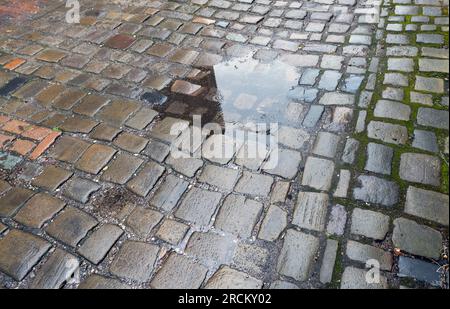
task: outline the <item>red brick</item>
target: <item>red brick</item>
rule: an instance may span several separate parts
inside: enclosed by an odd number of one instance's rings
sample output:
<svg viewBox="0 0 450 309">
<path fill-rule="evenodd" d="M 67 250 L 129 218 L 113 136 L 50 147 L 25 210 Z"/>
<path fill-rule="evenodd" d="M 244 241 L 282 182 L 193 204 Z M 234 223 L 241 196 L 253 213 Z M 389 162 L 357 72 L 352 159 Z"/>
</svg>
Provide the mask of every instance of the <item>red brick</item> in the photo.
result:
<svg viewBox="0 0 450 309">
<path fill-rule="evenodd" d="M 6 116 L 0 115 L 0 127 L 1 129 L 2 125 L 10 120 L 10 118 Z"/>
<path fill-rule="evenodd" d="M 28 130 L 27 130 L 21 134 L 24 137 L 30 138 L 31 139 L 40 141 L 42 140 L 51 133 L 54 131 L 44 127 L 33 126 L 33 127 Z"/>
<path fill-rule="evenodd" d="M 16 58 L 4 65 L 4 69 L 10 70 L 14 70 L 15 69 L 27 61 L 25 60 L 20 58 Z"/>
<path fill-rule="evenodd" d="M 36 145 L 32 142 L 27 140 L 17 139 L 13 144 L 9 150 L 17 153 L 21 155 L 25 155 L 31 151 L 34 147 Z"/>
<path fill-rule="evenodd" d="M 0 150 L 4 148 L 2 147 L 9 141 L 13 140 L 14 138 L 14 136 L 0 134 Z"/>
<path fill-rule="evenodd" d="M 29 159 L 34 160 L 36 159 L 42 154 L 53 144 L 57 137 L 61 135 L 61 132 L 53 131 L 34 149 L 34 151 L 30 154 Z"/>
<path fill-rule="evenodd" d="M 19 134 L 26 130 L 30 127 L 30 124 L 22 121 L 16 120 L 12 120 L 3 125 L 2 130 L 12 133 Z"/>
</svg>

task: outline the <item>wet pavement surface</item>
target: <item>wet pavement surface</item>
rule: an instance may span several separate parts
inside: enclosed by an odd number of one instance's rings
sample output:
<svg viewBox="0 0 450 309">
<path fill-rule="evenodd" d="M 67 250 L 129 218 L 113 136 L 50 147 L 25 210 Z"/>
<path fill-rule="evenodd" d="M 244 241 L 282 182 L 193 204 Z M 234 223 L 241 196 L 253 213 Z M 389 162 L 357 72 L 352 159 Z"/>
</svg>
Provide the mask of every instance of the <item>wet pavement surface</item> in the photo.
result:
<svg viewBox="0 0 450 309">
<path fill-rule="evenodd" d="M 0 288 L 437 288 L 448 288 L 448 97 L 448 2 L 444 0 L 322 0 L 300 1 L 252 0 L 200 0 L 150 1 L 146 0 L 80 1 L 80 19 L 73 24 L 73 8 L 58 0 L 0 1 Z"/>
</svg>

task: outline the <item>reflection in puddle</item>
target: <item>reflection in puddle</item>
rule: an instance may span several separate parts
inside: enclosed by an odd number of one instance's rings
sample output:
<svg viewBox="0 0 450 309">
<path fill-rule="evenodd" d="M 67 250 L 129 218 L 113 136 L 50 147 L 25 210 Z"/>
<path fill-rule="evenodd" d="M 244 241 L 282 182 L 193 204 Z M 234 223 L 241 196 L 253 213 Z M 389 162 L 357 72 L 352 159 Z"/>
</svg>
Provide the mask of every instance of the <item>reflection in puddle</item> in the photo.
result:
<svg viewBox="0 0 450 309">
<path fill-rule="evenodd" d="M 291 123 L 296 124 L 294 114 L 302 109 L 302 105 L 294 102 L 293 96 L 302 98 L 306 101 L 310 91 L 298 86 L 298 82 L 301 75 L 297 68 L 278 60 L 267 64 L 249 57 L 239 58 L 217 64 L 205 71 L 199 70 L 188 78 L 188 81 L 176 81 L 171 88 L 171 103 L 167 107 L 166 112 L 172 114 L 178 111 L 188 119 L 194 114 L 201 114 L 206 122 L 213 121 L 221 124 L 228 123 L 240 123 L 244 124 L 248 122 L 279 123 Z M 193 88 L 198 85 L 203 89 Z M 186 85 L 190 83 L 194 86 Z"/>
</svg>

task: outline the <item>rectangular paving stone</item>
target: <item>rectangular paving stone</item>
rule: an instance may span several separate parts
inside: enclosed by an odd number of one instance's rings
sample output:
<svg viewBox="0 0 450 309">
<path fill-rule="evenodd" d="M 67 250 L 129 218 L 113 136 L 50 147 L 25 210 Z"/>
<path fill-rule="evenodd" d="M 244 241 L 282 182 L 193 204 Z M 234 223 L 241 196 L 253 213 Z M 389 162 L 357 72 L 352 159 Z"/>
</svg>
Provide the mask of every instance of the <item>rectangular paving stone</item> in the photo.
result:
<svg viewBox="0 0 450 309">
<path fill-rule="evenodd" d="M 346 267 L 342 275 L 341 284 L 340 288 L 343 289 L 387 289 L 388 285 L 386 277 L 380 274 L 380 282 L 367 282 L 366 278 L 367 270 L 353 267 L 349 266 L 350 267 Z"/>
<path fill-rule="evenodd" d="M 408 135 L 407 128 L 404 126 L 393 124 L 376 121 L 372 121 L 367 125 L 367 130 L 369 138 L 380 140 L 387 143 L 397 144 L 405 144 L 408 139 Z"/>
<path fill-rule="evenodd" d="M 287 225 L 287 213 L 279 207 L 274 205 L 271 205 L 268 210 L 263 221 L 262 222 L 260 230 L 257 238 L 263 239 L 269 241 L 273 241 L 277 239 Z"/>
<path fill-rule="evenodd" d="M 339 142 L 339 136 L 328 132 L 319 132 L 319 134 L 317 135 L 315 143 L 313 149 L 313 153 L 322 156 L 330 158 L 334 158 L 334 157 L 336 153 Z"/>
<path fill-rule="evenodd" d="M 15 216 L 14 220 L 24 225 L 34 228 L 41 228 L 45 222 L 49 220 L 65 206 L 65 202 L 48 194 L 44 193 L 38 193 L 31 198 L 19 211 Z"/>
<path fill-rule="evenodd" d="M 157 112 L 149 108 L 144 107 L 141 109 L 125 123 L 127 126 L 137 130 L 142 130 L 149 124 L 153 121 L 153 120 L 158 114 Z"/>
<path fill-rule="evenodd" d="M 74 256 L 58 248 L 51 254 L 51 255 L 48 259 L 40 268 L 37 272 L 37 274 L 30 286 L 30 288 L 35 289 L 57 289 L 61 288 L 66 282 L 70 280 L 72 275 L 77 271 L 79 267 L 79 263 L 78 259 Z"/>
<path fill-rule="evenodd" d="M 159 248 L 158 246 L 141 242 L 131 241 L 126 241 L 122 246 L 112 263 L 110 267 L 111 273 L 119 277 L 133 280 L 140 283 L 148 281 L 154 268 L 155 263 L 158 256 Z"/>
<path fill-rule="evenodd" d="M 189 226 L 183 223 L 173 220 L 168 219 L 163 221 L 158 230 L 155 236 L 164 241 L 175 246 L 176 246 L 183 240 L 187 233 L 190 228 Z"/>
<path fill-rule="evenodd" d="M 407 121 L 410 119 L 411 109 L 408 105 L 397 102 L 386 100 L 379 100 L 376 105 L 374 111 L 374 116 L 376 117 L 393 119 Z"/>
<path fill-rule="evenodd" d="M 101 178 L 102 180 L 119 184 L 125 184 L 129 180 L 139 167 L 144 161 L 141 159 L 127 154 L 121 153 L 113 160 L 111 164 L 108 165 L 108 169 L 103 173 Z"/>
<path fill-rule="evenodd" d="M 53 148 L 49 151 L 49 156 L 58 160 L 63 161 L 69 163 L 75 163 L 81 156 L 84 152 L 90 145 L 90 144 L 80 139 L 74 137 L 68 136 L 63 136 L 58 139 Z"/>
<path fill-rule="evenodd" d="M 222 266 L 208 281 L 205 286 L 206 289 L 229 289 L 233 288 L 242 289 L 260 289 L 263 285 L 262 281 L 250 276 L 243 272 L 238 271 L 227 266 Z"/>
<path fill-rule="evenodd" d="M 238 178 L 239 171 L 235 169 L 231 169 L 209 164 L 203 169 L 202 173 L 198 179 L 200 182 L 204 182 L 224 190 L 228 191 L 232 190 Z"/>
<path fill-rule="evenodd" d="M 393 156 L 394 152 L 392 148 L 384 145 L 373 143 L 369 143 L 367 147 L 367 159 L 366 161 L 365 170 L 371 171 L 377 173 L 389 175 L 391 174 L 391 168 Z"/>
<path fill-rule="evenodd" d="M 369 203 L 380 204 L 384 206 L 391 206 L 395 205 L 398 201 L 399 197 L 399 189 L 398 185 L 394 182 L 373 176 L 362 175 L 358 177 L 358 185 L 354 187 L 353 194 L 354 198 Z"/>
<path fill-rule="evenodd" d="M 327 191 L 331 188 L 331 183 L 334 171 L 334 163 L 331 161 L 310 156 L 307 158 L 304 170 L 301 184 L 319 190 Z"/>
<path fill-rule="evenodd" d="M 412 186 L 409 186 L 407 191 L 404 211 L 408 214 L 436 222 L 443 225 L 448 226 L 449 224 L 449 196 L 441 193 L 423 189 Z"/>
<path fill-rule="evenodd" d="M 231 237 L 223 236 L 210 232 L 204 233 L 194 232 L 188 241 L 185 252 L 188 256 L 192 256 L 198 259 L 206 266 L 219 266 L 231 260 L 235 250 L 236 246 Z"/>
<path fill-rule="evenodd" d="M 162 220 L 163 216 L 160 212 L 151 209 L 147 209 L 140 207 L 136 207 L 131 213 L 129 217 L 128 217 L 126 221 L 126 225 L 132 229 L 138 236 L 144 238 L 148 237 L 151 232 L 156 225 Z"/>
<path fill-rule="evenodd" d="M 116 152 L 113 148 L 100 144 L 93 144 L 88 148 L 77 162 L 75 166 L 78 169 L 85 172 L 93 174 L 98 174 L 103 167 L 107 164 Z"/>
<path fill-rule="evenodd" d="M 186 257 L 175 253 L 172 253 L 162 267 L 157 273 L 149 285 L 153 288 L 160 289 L 199 289 L 205 278 L 208 270 L 205 266 L 193 261 Z"/>
<path fill-rule="evenodd" d="M 394 228 L 392 236 L 392 240 L 395 247 L 403 251 L 416 255 L 427 257 L 433 259 L 437 259 L 440 257 L 442 246 L 442 236 L 438 231 L 424 225 L 420 225 L 414 221 L 404 218 L 399 218 L 394 221 Z"/>
<path fill-rule="evenodd" d="M 388 232 L 389 228 L 389 217 L 380 213 L 369 210 L 365 210 L 360 208 L 354 208 L 351 219 L 352 220 L 351 229 L 352 234 L 360 235 L 371 238 L 379 240 L 383 240 Z"/>
<path fill-rule="evenodd" d="M 350 259 L 364 263 L 372 259 L 377 260 L 379 264 L 381 270 L 391 270 L 393 262 L 391 253 L 385 251 L 376 247 L 371 246 L 359 243 L 355 241 L 349 240 L 347 243 L 346 254 Z"/>
<path fill-rule="evenodd" d="M 209 191 L 195 187 L 193 187 L 186 195 L 177 211 L 175 212 L 175 216 L 179 218 L 184 220 L 189 221 L 197 225 L 204 226 L 208 225 L 218 205 L 221 198 L 221 193 Z"/>
<path fill-rule="evenodd" d="M 449 73 L 449 60 L 430 59 L 426 58 L 420 58 L 419 61 L 419 71 L 424 72 L 432 72 Z"/>
<path fill-rule="evenodd" d="M 4 237 L 0 241 L 0 270 L 18 281 L 21 281 L 48 250 L 52 245 L 43 239 L 28 233 L 23 232 L 19 230 L 13 229 Z"/>
<path fill-rule="evenodd" d="M 0 216 L 5 217 L 9 217 L 14 215 L 21 206 L 22 206 L 33 196 L 34 192 L 30 190 L 22 188 L 17 187 L 13 187 L 3 195 L 0 199 Z"/>
<path fill-rule="evenodd" d="M 123 230 L 119 226 L 111 224 L 105 224 L 95 231 L 86 239 L 78 250 L 81 255 L 90 261 L 95 264 L 99 264 L 105 257 L 108 253 L 111 248 L 114 244 L 120 237 L 123 233 Z"/>
<path fill-rule="evenodd" d="M 165 211 L 170 211 L 175 207 L 179 200 L 181 196 L 186 190 L 189 184 L 188 182 L 180 178 L 173 175 L 168 175 L 164 181 L 158 189 L 155 194 L 151 199 L 150 204 Z"/>
<path fill-rule="evenodd" d="M 444 93 L 444 81 L 443 79 L 430 77 L 416 76 L 415 89 L 415 90 L 428 92 L 439 93 Z"/>
<path fill-rule="evenodd" d="M 278 272 L 282 275 L 287 276 L 299 281 L 304 281 L 309 278 L 312 268 L 315 256 L 319 248 L 319 239 L 311 235 L 302 233 L 292 229 L 289 229 L 286 234 L 277 265 Z"/>
<path fill-rule="evenodd" d="M 401 179 L 412 182 L 426 184 L 436 186 L 440 186 L 441 168 L 441 162 L 439 158 L 434 156 L 422 154 L 414 153 L 402 153 L 400 160 L 399 175 Z"/>
<path fill-rule="evenodd" d="M 132 288 L 128 285 L 116 279 L 114 279 L 102 276 L 96 274 L 92 274 L 94 275 L 91 275 L 78 286 L 78 289 L 130 289 Z"/>
<path fill-rule="evenodd" d="M 177 158 L 176 153 L 172 152 L 166 160 L 166 163 L 172 167 L 176 171 L 190 178 L 194 177 L 197 172 L 203 165 L 204 161 L 190 156 L 185 154 Z"/>
<path fill-rule="evenodd" d="M 131 101 L 112 101 L 112 102 L 103 107 L 96 115 L 96 118 L 114 126 L 118 127 L 122 125 L 130 116 L 132 114 L 138 110 L 140 106 L 137 102 Z"/>
<path fill-rule="evenodd" d="M 439 265 L 408 257 L 404 256 L 399 256 L 399 267 L 398 276 L 402 278 L 408 277 L 409 278 L 413 278 L 416 280 L 429 283 L 430 284 L 437 287 L 441 286 L 441 280 L 440 276 Z"/>
<path fill-rule="evenodd" d="M 268 173 L 272 175 L 277 175 L 287 179 L 293 179 L 298 172 L 298 171 L 302 158 L 301 153 L 293 150 L 285 149 L 277 149 L 276 154 L 272 152 L 268 160 L 263 166 L 263 170 Z"/>
<path fill-rule="evenodd" d="M 67 182 L 62 189 L 63 195 L 78 202 L 82 203 L 86 203 L 89 201 L 89 197 L 95 192 L 102 187 L 97 183 L 87 179 L 78 177 L 74 177 Z"/>
<path fill-rule="evenodd" d="M 138 173 L 136 177 L 132 178 L 127 184 L 127 188 L 138 195 L 143 196 L 143 197 L 147 195 L 165 171 L 164 167 L 154 162 L 148 162 Z"/>
<path fill-rule="evenodd" d="M 326 247 L 325 250 L 323 258 L 322 265 L 320 269 L 320 282 L 325 284 L 331 282 L 335 264 L 338 247 L 338 242 L 335 240 L 331 239 L 327 239 Z"/>
<path fill-rule="evenodd" d="M 65 210 L 56 217 L 48 226 L 45 230 L 51 236 L 57 239 L 70 246 L 75 247 L 81 239 L 85 237 L 89 230 L 90 230 L 97 225 L 97 221 L 91 216 L 71 206 L 67 206 Z"/>
<path fill-rule="evenodd" d="M 245 198 L 246 197 L 232 194 L 227 197 L 220 209 L 215 222 L 215 227 L 224 231 L 238 236 L 242 238 L 247 238 L 251 236 L 251 233 L 258 219 L 263 207 L 261 203 Z"/>
<path fill-rule="evenodd" d="M 299 192 L 298 199 L 295 208 L 293 216 L 292 223 L 299 226 L 299 227 L 320 232 L 324 230 L 326 221 L 326 217 L 328 210 L 328 203 L 329 205 L 328 195 L 322 193 L 306 192 Z"/>
<path fill-rule="evenodd" d="M 268 197 L 273 183 L 273 178 L 269 176 L 265 175 L 257 174 L 244 171 L 243 175 L 239 180 L 234 190 L 237 192 L 253 196 L 257 196 Z"/>
<path fill-rule="evenodd" d="M 444 110 L 438 110 L 430 108 L 419 108 L 417 115 L 417 122 L 419 125 L 432 127 L 442 129 L 449 130 L 449 112 Z"/>
</svg>

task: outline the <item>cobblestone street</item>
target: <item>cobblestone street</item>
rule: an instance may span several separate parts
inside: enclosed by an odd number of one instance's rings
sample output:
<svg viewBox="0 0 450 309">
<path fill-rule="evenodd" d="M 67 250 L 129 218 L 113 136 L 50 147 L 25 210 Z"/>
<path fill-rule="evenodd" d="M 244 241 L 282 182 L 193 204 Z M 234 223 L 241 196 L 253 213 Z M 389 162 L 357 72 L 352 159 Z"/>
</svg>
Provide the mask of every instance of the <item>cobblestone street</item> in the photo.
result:
<svg viewBox="0 0 450 309">
<path fill-rule="evenodd" d="M 271 289 L 326 288 L 356 289 L 448 288 L 449 184 L 449 34 L 448 0 L 79 0 L 0 0 L 0 289 L 34 288 Z M 198 116 L 209 129 L 198 132 L 195 122 Z M 72 22 L 77 14 L 71 2 L 79 3 L 80 19 Z M 230 151 L 216 155 L 222 147 Z"/>
</svg>

